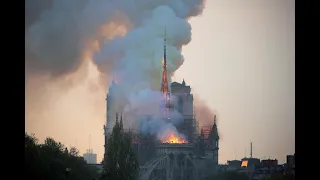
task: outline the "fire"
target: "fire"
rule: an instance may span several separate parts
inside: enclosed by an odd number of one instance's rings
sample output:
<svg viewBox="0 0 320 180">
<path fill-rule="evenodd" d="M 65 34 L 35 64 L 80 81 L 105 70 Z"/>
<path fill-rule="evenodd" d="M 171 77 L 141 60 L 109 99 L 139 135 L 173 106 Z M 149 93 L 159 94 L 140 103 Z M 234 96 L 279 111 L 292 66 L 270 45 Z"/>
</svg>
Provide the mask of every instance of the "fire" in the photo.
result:
<svg viewBox="0 0 320 180">
<path fill-rule="evenodd" d="M 164 140 L 163 143 L 178 144 L 183 144 L 188 142 L 182 138 L 181 138 L 177 136 L 172 132 L 171 131 L 170 135 L 167 140 Z"/>
</svg>

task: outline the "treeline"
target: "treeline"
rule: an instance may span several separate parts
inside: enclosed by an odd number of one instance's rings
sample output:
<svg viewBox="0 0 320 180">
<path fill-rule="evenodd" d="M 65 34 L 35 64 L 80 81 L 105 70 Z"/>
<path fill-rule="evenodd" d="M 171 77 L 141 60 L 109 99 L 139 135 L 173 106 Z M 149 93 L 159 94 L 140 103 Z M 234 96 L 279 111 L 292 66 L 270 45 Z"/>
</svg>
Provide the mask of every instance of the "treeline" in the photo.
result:
<svg viewBox="0 0 320 180">
<path fill-rule="evenodd" d="M 90 167 L 84 160 L 83 158 L 79 156 L 79 152 L 74 146 L 68 150 L 62 143 L 58 142 L 51 138 L 47 138 L 43 144 L 39 143 L 37 138 L 32 134 L 25 133 L 25 175 L 26 179 L 39 180 L 91 180 L 97 177 L 98 170 L 94 167 Z"/>
<path fill-rule="evenodd" d="M 295 175 L 291 173 L 284 174 L 282 173 L 276 173 L 272 174 L 272 175 L 265 178 L 262 180 L 295 180 Z"/>
<path fill-rule="evenodd" d="M 242 173 L 234 171 L 228 171 L 224 172 L 220 172 L 216 174 L 210 176 L 204 179 L 207 180 L 250 180 L 249 176 L 245 173 Z M 291 174 L 275 173 L 274 173 L 269 176 L 267 176 L 263 178 L 260 179 L 264 180 L 295 180 L 295 175 Z"/>
<path fill-rule="evenodd" d="M 132 134 L 129 132 L 124 132 L 123 127 L 122 116 L 119 123 L 117 114 L 116 123 L 112 132 L 109 136 L 107 142 L 106 154 L 102 163 L 102 172 L 99 172 L 95 167 L 89 166 L 79 154 L 78 150 L 74 147 L 69 150 L 62 144 L 51 138 L 47 138 L 43 144 L 39 143 L 37 138 L 32 134 L 25 133 L 25 174 L 26 179 L 39 180 L 94 180 L 92 179 L 101 180 L 138 180 L 139 176 L 139 164 L 132 148 Z"/>
<path fill-rule="evenodd" d="M 240 173 L 235 171 L 229 171 L 225 172 L 219 172 L 216 174 L 210 176 L 204 179 L 207 180 L 249 180 L 249 176 L 248 175 L 244 173 Z"/>
</svg>

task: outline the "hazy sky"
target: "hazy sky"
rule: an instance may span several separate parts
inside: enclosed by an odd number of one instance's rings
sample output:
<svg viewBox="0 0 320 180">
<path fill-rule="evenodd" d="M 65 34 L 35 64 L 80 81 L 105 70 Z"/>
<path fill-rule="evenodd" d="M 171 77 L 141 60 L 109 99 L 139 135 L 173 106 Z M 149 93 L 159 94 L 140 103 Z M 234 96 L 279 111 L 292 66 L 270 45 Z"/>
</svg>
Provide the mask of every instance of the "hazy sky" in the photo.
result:
<svg viewBox="0 0 320 180">
<path fill-rule="evenodd" d="M 222 163 L 235 158 L 239 159 L 249 155 L 250 141 L 253 141 L 253 156 L 259 158 L 277 158 L 281 163 L 285 162 L 286 155 L 295 153 L 295 118 L 294 114 L 295 104 L 294 49 L 294 25 L 294 0 L 208 0 L 203 14 L 190 20 L 192 27 L 192 42 L 182 49 L 185 61 L 181 68 L 176 72 L 174 80 L 180 81 L 184 78 L 187 84 L 192 86 L 193 93 L 206 102 L 209 107 L 218 113 L 218 127 L 221 134 L 219 157 L 219 162 Z M 42 141 L 46 136 L 50 136 L 68 146 L 77 146 L 82 154 L 90 145 L 98 155 L 98 161 L 102 160 L 104 139 L 102 127 L 105 122 L 105 89 L 99 88 L 97 80 L 98 74 L 94 67 L 90 66 L 89 75 L 83 83 L 74 86 L 68 91 L 63 91 L 58 88 L 59 84 L 48 84 L 39 91 L 33 93 L 37 96 L 47 96 L 36 106 L 26 110 L 26 131 L 35 133 L 38 138 Z M 40 78 L 28 80 L 29 85 L 36 85 Z M 92 137 L 89 144 L 89 133 Z M 84 71 L 78 71 L 79 75 Z"/>
<path fill-rule="evenodd" d="M 220 161 L 224 162 L 228 159 L 243 158 L 246 150 L 249 157 L 250 141 L 253 141 L 253 156 L 260 158 L 265 156 L 278 159 L 284 163 L 286 154 L 295 153 L 295 117 L 294 113 L 295 105 L 294 74 L 295 64 L 294 27 L 295 22 L 294 15 L 294 0 L 215 0 L 208 2 L 205 10 L 202 16 L 191 20 L 192 28 L 192 42 L 182 50 L 186 58 L 185 62 L 176 74 L 176 80 L 186 79 L 187 83 L 193 87 L 193 91 L 206 101 L 209 106 L 217 111 L 219 116 L 218 126 L 221 134 L 220 147 Z"/>
</svg>

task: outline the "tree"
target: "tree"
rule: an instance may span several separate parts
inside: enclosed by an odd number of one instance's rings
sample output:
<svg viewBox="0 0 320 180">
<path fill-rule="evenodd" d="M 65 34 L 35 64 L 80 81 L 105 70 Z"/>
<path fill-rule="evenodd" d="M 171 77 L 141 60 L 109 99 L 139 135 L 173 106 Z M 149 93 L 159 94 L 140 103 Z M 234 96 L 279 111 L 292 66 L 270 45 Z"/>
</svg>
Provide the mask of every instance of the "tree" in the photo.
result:
<svg viewBox="0 0 320 180">
<path fill-rule="evenodd" d="M 25 165 L 26 171 L 25 169 L 27 179 L 42 179 L 39 177 L 43 176 L 39 173 L 41 169 L 43 173 L 43 167 L 41 166 L 40 159 L 41 158 L 40 155 L 38 144 L 38 139 L 32 134 L 30 135 L 26 133 L 25 136 Z M 34 177 L 32 178 L 27 178 L 29 177 Z"/>
<path fill-rule="evenodd" d="M 295 180 L 295 175 L 293 174 L 287 174 L 279 173 L 275 173 L 266 178 L 263 179 L 265 180 Z"/>
<path fill-rule="evenodd" d="M 246 173 L 241 173 L 234 171 L 229 171 L 225 172 L 220 172 L 214 175 L 207 177 L 206 180 L 249 180 L 249 178 Z"/>
<path fill-rule="evenodd" d="M 79 157 L 79 152 L 75 147 L 71 147 L 70 150 L 69 154 L 72 156 Z"/>
<path fill-rule="evenodd" d="M 88 166 L 81 156 L 79 157 L 77 148 L 71 148 L 69 154 L 67 148 L 64 148 L 64 145 L 58 142 L 51 138 L 47 138 L 43 144 L 39 144 L 37 138 L 33 134 L 29 135 L 30 134 L 25 133 L 25 157 L 26 179 L 41 180 L 45 179 L 48 180 L 66 180 L 66 168 L 70 168 L 71 171 L 68 177 L 69 180 L 87 180 L 97 176 L 97 169 Z"/>
<path fill-rule="evenodd" d="M 133 152 L 132 145 L 132 137 L 131 133 L 124 132 L 123 127 L 122 116 L 119 124 L 118 119 L 118 115 L 116 115 L 116 123 L 113 128 L 113 130 L 107 141 L 106 153 L 104 159 L 102 163 L 103 167 L 103 172 L 100 180 L 107 180 L 105 179 L 112 180 L 134 180 L 138 179 L 139 171 L 139 166 L 137 158 Z"/>
</svg>

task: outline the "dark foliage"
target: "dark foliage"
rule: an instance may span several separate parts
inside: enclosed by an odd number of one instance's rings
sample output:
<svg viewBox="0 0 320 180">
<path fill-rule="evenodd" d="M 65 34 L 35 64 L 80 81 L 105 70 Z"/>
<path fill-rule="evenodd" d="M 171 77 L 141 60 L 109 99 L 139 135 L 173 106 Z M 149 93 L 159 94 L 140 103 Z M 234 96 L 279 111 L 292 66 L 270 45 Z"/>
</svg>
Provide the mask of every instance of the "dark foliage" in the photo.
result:
<svg viewBox="0 0 320 180">
<path fill-rule="evenodd" d="M 275 173 L 270 176 L 266 178 L 263 179 L 265 180 L 295 180 L 295 175 L 293 174 L 287 174 L 279 173 Z"/>
<path fill-rule="evenodd" d="M 103 180 L 137 180 L 139 176 L 139 166 L 138 161 L 133 151 L 132 146 L 132 135 L 129 133 L 123 131 L 122 118 L 119 124 L 117 120 L 112 132 L 112 133 L 109 137 L 107 143 L 106 153 L 104 159 L 102 163 L 103 169 L 102 175 L 100 179 Z"/>
<path fill-rule="evenodd" d="M 226 172 L 220 172 L 214 175 L 207 177 L 206 180 L 249 180 L 249 176 L 248 178 L 247 174 L 243 173 L 239 173 L 235 171 L 230 171 Z"/>
<path fill-rule="evenodd" d="M 25 175 L 26 179 L 41 180 L 65 180 L 66 178 L 69 180 L 85 180 L 92 179 L 97 176 L 97 168 L 89 167 L 82 157 L 79 156 L 77 149 L 73 147 L 69 151 L 60 143 L 51 138 L 47 138 L 43 144 L 39 144 L 37 138 L 33 134 L 29 135 L 30 134 L 25 133 Z M 72 170 L 70 172 L 66 173 L 66 168 L 70 168 Z"/>
</svg>

